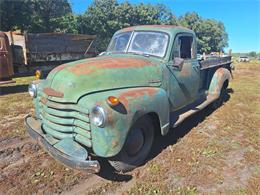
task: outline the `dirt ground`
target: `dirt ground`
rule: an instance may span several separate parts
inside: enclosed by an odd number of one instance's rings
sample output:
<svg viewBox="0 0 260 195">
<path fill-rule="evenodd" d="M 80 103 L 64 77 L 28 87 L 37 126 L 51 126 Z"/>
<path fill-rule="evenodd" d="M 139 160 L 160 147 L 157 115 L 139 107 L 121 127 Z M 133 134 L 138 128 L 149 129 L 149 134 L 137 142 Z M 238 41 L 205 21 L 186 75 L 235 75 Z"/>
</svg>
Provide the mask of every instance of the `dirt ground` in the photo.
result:
<svg viewBox="0 0 260 195">
<path fill-rule="evenodd" d="M 144 165 L 128 173 L 122 174 L 114 173 L 106 161 L 100 163 L 104 166 L 99 175 L 93 175 L 67 168 L 54 160 L 35 143 L 26 133 L 23 123 L 24 118 L 28 113 L 33 114 L 32 100 L 26 92 L 28 83 L 33 77 L 18 78 L 16 84 L 0 87 L 0 194 L 88 194 L 212 194 L 260 194 L 260 66 L 260 62 L 238 63 L 234 72 L 234 79 L 230 84 L 224 105 L 214 111 L 208 108 L 191 117 L 178 127 L 174 129 L 165 137 L 157 137 L 148 160 Z"/>
</svg>

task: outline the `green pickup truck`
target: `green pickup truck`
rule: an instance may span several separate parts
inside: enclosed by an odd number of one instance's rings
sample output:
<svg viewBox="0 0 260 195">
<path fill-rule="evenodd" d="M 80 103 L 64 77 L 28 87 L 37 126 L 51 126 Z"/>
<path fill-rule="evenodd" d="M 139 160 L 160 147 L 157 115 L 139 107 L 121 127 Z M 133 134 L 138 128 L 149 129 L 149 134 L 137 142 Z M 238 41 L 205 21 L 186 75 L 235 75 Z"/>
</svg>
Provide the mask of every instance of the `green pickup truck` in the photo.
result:
<svg viewBox="0 0 260 195">
<path fill-rule="evenodd" d="M 96 173 L 100 171 L 100 165 L 98 159 L 105 158 L 118 171 L 129 171 L 143 163 L 150 151 L 157 131 L 164 135 L 168 133 L 169 129 L 175 127 L 191 115 L 201 110 L 210 104 L 216 107 L 221 104 L 225 91 L 231 78 L 231 56 L 197 61 L 197 52 L 196 37 L 193 31 L 183 27 L 163 25 L 147 25 L 125 28 L 116 32 L 112 38 L 107 50 L 97 57 L 77 61 L 61 65 L 51 71 L 45 80 L 36 80 L 29 85 L 29 93 L 33 98 L 35 109 L 35 116 L 27 116 L 24 122 L 30 135 L 47 151 L 56 159 L 70 167 Z"/>
</svg>

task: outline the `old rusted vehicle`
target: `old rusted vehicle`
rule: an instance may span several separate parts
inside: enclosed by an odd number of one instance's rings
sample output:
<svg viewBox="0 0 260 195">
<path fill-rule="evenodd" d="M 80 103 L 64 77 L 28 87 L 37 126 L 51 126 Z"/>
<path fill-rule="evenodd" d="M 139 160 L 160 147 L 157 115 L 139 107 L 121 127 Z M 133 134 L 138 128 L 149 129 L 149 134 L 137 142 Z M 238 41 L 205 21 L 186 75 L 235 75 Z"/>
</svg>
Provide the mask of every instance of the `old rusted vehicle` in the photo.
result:
<svg viewBox="0 0 260 195">
<path fill-rule="evenodd" d="M 13 68 L 12 61 L 11 51 L 8 38 L 6 34 L 2 32 L 0 32 L 0 85 L 7 84 L 15 82 L 15 81 L 12 80 L 12 77 L 14 74 Z"/>
<path fill-rule="evenodd" d="M 44 72 L 48 72 L 55 67 L 61 64 L 85 58 L 92 57 L 96 55 L 95 43 L 96 35 L 69 34 L 61 33 L 23 33 L 19 31 L 10 31 L 2 33 L 7 35 L 9 40 L 11 49 L 11 53 L 13 64 L 12 66 L 14 70 L 15 75 L 29 75 L 34 74 L 36 70 L 40 70 Z"/>
<path fill-rule="evenodd" d="M 36 115 L 25 117 L 25 124 L 30 135 L 40 143 L 54 158 L 71 167 L 96 172 L 100 170 L 99 158 L 106 158 L 117 171 L 128 171 L 142 164 L 145 160 L 152 146 L 157 131 L 163 135 L 167 134 L 170 128 L 175 127 L 191 115 L 211 104 L 216 107 L 221 104 L 223 96 L 231 78 L 231 56 L 198 61 L 196 39 L 194 32 L 183 27 L 150 25 L 152 26 L 138 26 L 122 29 L 115 33 L 106 51 L 100 56 L 64 64 L 51 71 L 46 80 L 36 80 L 29 85 L 29 92 L 34 101 Z"/>
</svg>

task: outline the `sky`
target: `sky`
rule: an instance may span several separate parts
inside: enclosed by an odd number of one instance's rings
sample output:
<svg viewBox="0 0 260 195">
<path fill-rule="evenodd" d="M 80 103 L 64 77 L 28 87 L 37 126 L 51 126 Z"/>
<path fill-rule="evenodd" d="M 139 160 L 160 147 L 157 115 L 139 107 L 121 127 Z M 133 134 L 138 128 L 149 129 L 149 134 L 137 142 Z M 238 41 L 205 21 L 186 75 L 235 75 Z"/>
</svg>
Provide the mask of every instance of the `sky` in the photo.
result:
<svg viewBox="0 0 260 195">
<path fill-rule="evenodd" d="M 232 49 L 234 53 L 241 52 L 239 53 L 254 51 L 260 53 L 260 0 L 157 0 L 159 1 L 151 0 L 128 0 L 129 3 L 134 4 L 143 3 L 158 4 L 156 3 L 164 4 L 168 8 L 178 17 L 188 12 L 192 12 L 194 11 L 204 18 L 209 18 L 218 20 L 223 22 L 229 37 L 229 47 L 224 50 Z M 85 12 L 87 8 L 92 2 L 92 0 L 70 0 L 72 7 L 74 13 L 81 14 Z M 124 2 L 124 0 L 118 0 L 119 3 Z"/>
</svg>

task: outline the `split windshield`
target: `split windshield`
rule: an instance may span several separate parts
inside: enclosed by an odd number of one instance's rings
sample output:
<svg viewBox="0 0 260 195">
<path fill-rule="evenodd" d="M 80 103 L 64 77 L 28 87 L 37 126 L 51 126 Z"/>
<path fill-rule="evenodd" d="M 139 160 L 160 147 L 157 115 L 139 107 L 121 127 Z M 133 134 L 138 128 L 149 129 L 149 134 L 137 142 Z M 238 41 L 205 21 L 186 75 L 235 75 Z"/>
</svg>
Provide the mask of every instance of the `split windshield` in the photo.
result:
<svg viewBox="0 0 260 195">
<path fill-rule="evenodd" d="M 107 50 L 107 52 L 114 53 L 131 53 L 143 55 L 150 55 L 160 57 L 164 57 L 167 47 L 168 39 L 168 35 L 164 33 L 160 32 L 140 31 L 134 31 L 130 32 L 126 32 L 115 35 L 112 39 Z"/>
</svg>

